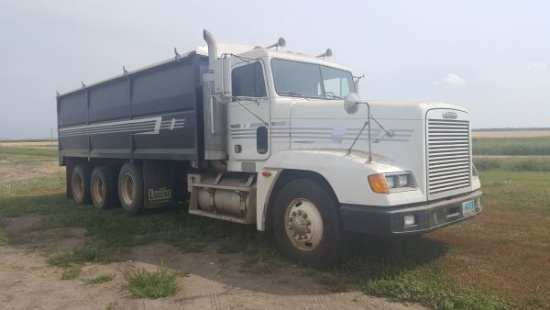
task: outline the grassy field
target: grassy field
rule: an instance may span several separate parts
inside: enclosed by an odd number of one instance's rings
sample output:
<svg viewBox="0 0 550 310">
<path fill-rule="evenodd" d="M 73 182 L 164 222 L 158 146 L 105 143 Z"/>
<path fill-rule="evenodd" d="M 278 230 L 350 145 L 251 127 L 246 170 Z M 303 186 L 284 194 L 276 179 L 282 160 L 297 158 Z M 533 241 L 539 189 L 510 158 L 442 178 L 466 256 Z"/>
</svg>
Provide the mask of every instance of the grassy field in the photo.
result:
<svg viewBox="0 0 550 310">
<path fill-rule="evenodd" d="M 541 137 L 525 137 L 503 138 L 473 138 L 473 149 L 474 155 L 488 155 L 511 156 L 550 156 L 550 136 L 545 136 Z"/>
<path fill-rule="evenodd" d="M 529 165 L 533 158 L 498 158 L 499 164 L 481 164 L 481 160 L 491 162 L 492 158 L 483 157 L 475 159 L 481 174 L 484 194 L 484 213 L 477 219 L 428 234 L 418 239 L 385 239 L 361 236 L 355 236 L 349 257 L 340 265 L 322 270 L 300 267 L 302 274 L 312 277 L 332 291 L 361 290 L 367 294 L 391 298 L 400 301 L 414 301 L 433 308 L 450 309 L 550 309 L 550 211 L 550 174 Z M 64 196 L 65 180 L 60 172 L 56 177 L 33 178 L 0 184 L 0 243 L 29 245 L 48 242 L 64 237 L 50 233 L 54 228 L 79 227 L 86 229 L 86 249 L 69 253 L 48 253 L 50 262 L 67 268 L 68 276 L 78 272 L 78 268 L 71 268 L 82 262 L 104 262 L 117 261 L 118 257 L 134 246 L 159 242 L 163 242 L 176 246 L 183 252 L 216 251 L 220 253 L 241 253 L 241 272 L 258 274 L 271 273 L 294 263 L 282 257 L 269 237 L 257 232 L 255 228 L 187 215 L 184 206 L 150 212 L 130 218 L 120 210 L 99 211 L 90 206 L 79 206 L 67 201 Z M 44 153 L 34 148 L 0 145 L 0 169 L 17 161 L 22 165 L 56 158 L 48 147 Z M 20 236 L 6 232 L 7 219 L 37 214 L 41 219 L 34 229 L 36 233 Z M 540 156 L 540 165 L 550 167 L 550 159 Z M 473 147 L 478 147 L 485 142 L 476 140 Z"/>
<path fill-rule="evenodd" d="M 34 141 L 30 142 L 26 141 L 0 141 L 0 164 L 16 164 L 28 162 L 37 162 L 54 159 L 57 155 L 57 141 Z"/>
</svg>

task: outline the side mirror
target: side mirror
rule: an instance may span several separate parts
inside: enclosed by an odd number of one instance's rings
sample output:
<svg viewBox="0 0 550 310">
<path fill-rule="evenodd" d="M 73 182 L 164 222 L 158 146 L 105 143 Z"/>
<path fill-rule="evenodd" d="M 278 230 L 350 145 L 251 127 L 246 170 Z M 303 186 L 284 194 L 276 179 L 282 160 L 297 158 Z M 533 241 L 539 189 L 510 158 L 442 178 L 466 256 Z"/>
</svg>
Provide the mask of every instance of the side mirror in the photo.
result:
<svg viewBox="0 0 550 310">
<path fill-rule="evenodd" d="M 345 99 L 344 103 L 344 107 L 347 113 L 349 114 L 353 114 L 357 112 L 359 106 L 360 100 L 359 95 L 358 97 L 357 93 L 351 92 Z"/>
<path fill-rule="evenodd" d="M 359 91 L 359 81 L 366 76 L 364 74 L 360 76 L 353 76 L 354 80 L 354 88 L 356 93 L 360 92 Z"/>
</svg>

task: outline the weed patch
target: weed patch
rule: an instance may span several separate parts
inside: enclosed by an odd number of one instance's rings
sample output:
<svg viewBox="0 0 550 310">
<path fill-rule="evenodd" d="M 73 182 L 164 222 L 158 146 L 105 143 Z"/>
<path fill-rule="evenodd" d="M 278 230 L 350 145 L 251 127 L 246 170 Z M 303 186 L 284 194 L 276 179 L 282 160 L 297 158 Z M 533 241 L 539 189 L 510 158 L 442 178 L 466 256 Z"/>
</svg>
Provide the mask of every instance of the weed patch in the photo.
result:
<svg viewBox="0 0 550 310">
<path fill-rule="evenodd" d="M 80 264 L 88 262 L 105 263 L 113 260 L 112 254 L 108 250 L 102 249 L 95 247 L 88 247 L 82 250 L 70 252 L 61 252 L 52 254 L 48 256 L 46 260 L 48 264 L 59 267 L 67 267 L 76 264 Z"/>
<path fill-rule="evenodd" d="M 126 272 L 125 277 L 127 281 L 127 288 L 132 296 L 135 298 L 157 299 L 163 297 L 171 296 L 176 294 L 179 288 L 177 278 L 182 275 L 163 266 L 154 271 L 148 271 L 144 268 L 133 269 Z"/>
<path fill-rule="evenodd" d="M 82 270 L 82 266 L 76 265 L 72 265 L 74 266 L 68 266 L 63 269 L 63 274 L 62 272 L 61 280 L 71 280 L 75 279 L 81 274 Z"/>
<path fill-rule="evenodd" d="M 94 277 L 95 278 L 85 279 L 83 280 L 84 284 L 89 285 L 94 285 L 108 282 L 112 280 L 116 277 L 116 276 L 117 275 L 109 273 L 111 274 L 104 274 Z"/>
</svg>

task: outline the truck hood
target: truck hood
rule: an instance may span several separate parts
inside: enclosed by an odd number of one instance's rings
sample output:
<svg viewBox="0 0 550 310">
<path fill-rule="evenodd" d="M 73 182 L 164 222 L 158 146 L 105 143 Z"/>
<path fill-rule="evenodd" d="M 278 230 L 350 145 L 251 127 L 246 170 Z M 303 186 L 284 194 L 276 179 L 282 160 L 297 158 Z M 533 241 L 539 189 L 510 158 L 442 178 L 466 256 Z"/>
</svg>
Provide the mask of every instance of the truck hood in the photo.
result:
<svg viewBox="0 0 550 310">
<path fill-rule="evenodd" d="M 434 109 L 445 109 L 462 111 L 468 113 L 466 109 L 451 104 L 434 102 L 395 101 L 373 100 L 367 100 L 371 107 L 371 114 L 378 119 L 404 119 L 417 120 L 424 119 L 427 111 Z M 361 104 L 356 112 L 350 115 L 344 110 L 344 100 L 312 100 L 308 101 L 302 100 L 295 100 L 291 105 L 291 113 L 290 117 L 294 119 L 353 119 L 366 118 L 367 114 L 367 107 Z"/>
<path fill-rule="evenodd" d="M 469 119 L 467 110 L 453 105 L 442 103 L 410 102 L 380 101 L 369 101 L 372 116 L 370 138 L 370 146 L 374 163 L 378 165 L 386 165 L 399 169 L 412 172 L 419 184 L 419 188 L 423 193 L 427 193 L 427 128 L 427 116 L 441 118 L 449 112 L 463 119 Z M 312 100 L 308 101 L 296 101 L 291 105 L 289 116 L 290 150 L 339 150 L 345 154 L 355 141 L 351 154 L 367 161 L 369 152 L 369 136 L 367 122 L 367 105 L 360 105 L 356 113 L 350 114 L 345 111 L 343 101 L 337 100 Z"/>
</svg>

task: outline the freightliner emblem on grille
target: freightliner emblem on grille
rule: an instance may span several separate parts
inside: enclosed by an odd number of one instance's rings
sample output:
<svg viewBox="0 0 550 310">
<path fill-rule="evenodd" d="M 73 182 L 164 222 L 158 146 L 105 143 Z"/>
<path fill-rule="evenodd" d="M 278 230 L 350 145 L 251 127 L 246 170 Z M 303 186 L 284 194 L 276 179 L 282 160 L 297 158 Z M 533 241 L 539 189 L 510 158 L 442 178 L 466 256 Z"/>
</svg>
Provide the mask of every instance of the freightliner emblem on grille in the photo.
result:
<svg viewBox="0 0 550 310">
<path fill-rule="evenodd" d="M 442 117 L 445 119 L 456 119 L 458 115 L 454 112 L 449 111 L 447 112 L 443 112 Z"/>
</svg>

